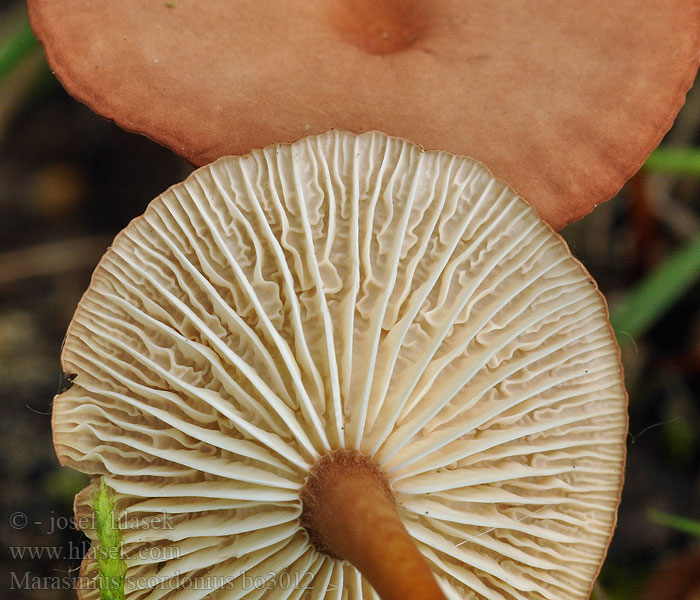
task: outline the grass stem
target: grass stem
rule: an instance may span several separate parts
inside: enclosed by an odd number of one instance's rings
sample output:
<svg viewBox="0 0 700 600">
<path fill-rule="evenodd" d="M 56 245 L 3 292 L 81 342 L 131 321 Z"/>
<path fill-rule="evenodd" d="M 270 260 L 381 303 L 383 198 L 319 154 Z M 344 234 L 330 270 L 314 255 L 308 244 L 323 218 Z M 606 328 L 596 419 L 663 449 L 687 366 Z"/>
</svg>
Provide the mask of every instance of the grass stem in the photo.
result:
<svg viewBox="0 0 700 600">
<path fill-rule="evenodd" d="M 14 29 L 6 39 L 0 41 L 0 82 L 27 56 L 38 46 L 38 42 L 31 29 L 28 19 L 24 18 Z"/>
</svg>

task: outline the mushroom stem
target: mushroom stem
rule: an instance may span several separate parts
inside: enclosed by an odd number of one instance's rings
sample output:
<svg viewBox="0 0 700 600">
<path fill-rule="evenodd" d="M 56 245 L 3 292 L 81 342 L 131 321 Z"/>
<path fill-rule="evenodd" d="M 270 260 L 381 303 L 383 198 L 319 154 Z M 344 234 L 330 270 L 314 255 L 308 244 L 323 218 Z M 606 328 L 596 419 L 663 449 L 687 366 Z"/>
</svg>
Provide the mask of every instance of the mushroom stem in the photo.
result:
<svg viewBox="0 0 700 600">
<path fill-rule="evenodd" d="M 383 600 L 446 600 L 432 572 L 399 518 L 394 497 L 385 476 L 371 460 L 355 451 L 341 450 L 325 456 L 315 465 L 302 492 L 303 510 L 301 520 L 316 548 L 338 559 L 347 560 L 359 570 Z"/>
</svg>

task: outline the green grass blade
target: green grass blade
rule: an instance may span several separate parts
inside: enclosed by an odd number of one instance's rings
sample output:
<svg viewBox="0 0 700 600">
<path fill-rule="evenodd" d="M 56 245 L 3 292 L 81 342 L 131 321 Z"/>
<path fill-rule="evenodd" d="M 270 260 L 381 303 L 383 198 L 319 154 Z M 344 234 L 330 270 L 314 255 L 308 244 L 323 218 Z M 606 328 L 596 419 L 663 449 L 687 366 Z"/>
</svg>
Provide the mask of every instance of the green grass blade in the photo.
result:
<svg viewBox="0 0 700 600">
<path fill-rule="evenodd" d="M 21 22 L 7 38 L 8 39 L 0 40 L 0 84 L 8 73 L 39 45 L 31 29 L 28 19 L 24 18 Z"/>
<path fill-rule="evenodd" d="M 95 530 L 97 534 L 99 544 L 96 553 L 99 569 L 99 578 L 100 600 L 124 600 L 124 589 L 126 570 L 126 564 L 121 555 L 121 549 L 122 537 L 115 511 L 113 499 L 109 489 L 102 478 L 99 489 L 93 498 L 93 507 L 95 518 Z"/>
<path fill-rule="evenodd" d="M 673 253 L 660 264 L 611 311 L 611 322 L 615 331 L 626 335 L 618 335 L 618 341 L 622 344 L 628 337 L 635 338 L 646 332 L 666 310 L 668 310 L 700 277 L 700 233 L 684 246 Z"/>
<path fill-rule="evenodd" d="M 675 515 L 652 509 L 650 509 L 647 514 L 647 518 L 651 521 L 660 525 L 666 526 L 685 533 L 700 537 L 700 522 L 692 519 Z"/>
<path fill-rule="evenodd" d="M 671 175 L 700 177 L 700 149 L 692 147 L 661 147 L 654 150 L 648 158 L 643 167 L 650 171 Z"/>
</svg>

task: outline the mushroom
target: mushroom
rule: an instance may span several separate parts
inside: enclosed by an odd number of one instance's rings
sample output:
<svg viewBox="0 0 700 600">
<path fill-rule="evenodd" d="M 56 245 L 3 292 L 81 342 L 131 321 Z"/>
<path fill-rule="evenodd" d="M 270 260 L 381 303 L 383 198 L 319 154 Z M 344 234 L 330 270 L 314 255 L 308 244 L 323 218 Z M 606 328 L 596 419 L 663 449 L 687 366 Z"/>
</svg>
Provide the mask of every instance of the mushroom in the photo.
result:
<svg viewBox="0 0 700 600">
<path fill-rule="evenodd" d="M 32 26 L 44 45 L 51 67 L 72 95 L 128 130 L 143 133 L 197 164 L 335 128 L 359 132 L 377 129 L 412 140 L 428 148 L 446 150 L 481 160 L 534 205 L 545 220 L 556 229 L 587 214 L 598 203 L 609 200 L 642 163 L 672 123 L 695 76 L 700 54 L 700 16 L 696 0 L 551 2 L 439 0 L 327 0 L 309 3 L 272 0 L 141 2 L 134 0 L 103 2 L 27 0 Z"/>
<path fill-rule="evenodd" d="M 533 209 L 478 162 L 374 132 L 360 135 L 334 131 L 213 162 L 160 196 L 118 236 L 101 261 L 71 323 L 61 361 L 73 385 L 55 398 L 52 429 L 60 463 L 102 478 L 114 492 L 127 564 L 127 598 L 302 598 L 465 599 L 587 599 L 613 531 L 625 456 L 626 403 L 618 352 L 602 296 L 586 271 Z M 96 598 L 94 552 L 83 563 L 82 598 Z M 89 535 L 92 486 L 78 496 L 75 513 Z"/>
</svg>

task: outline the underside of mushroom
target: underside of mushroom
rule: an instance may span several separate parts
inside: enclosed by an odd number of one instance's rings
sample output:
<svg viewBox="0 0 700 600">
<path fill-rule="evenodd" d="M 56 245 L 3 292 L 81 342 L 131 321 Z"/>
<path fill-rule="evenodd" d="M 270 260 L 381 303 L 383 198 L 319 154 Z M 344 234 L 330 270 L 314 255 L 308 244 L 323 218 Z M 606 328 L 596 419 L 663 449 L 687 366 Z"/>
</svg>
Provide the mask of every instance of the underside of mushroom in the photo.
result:
<svg viewBox="0 0 700 600">
<path fill-rule="evenodd" d="M 71 323 L 61 360 L 73 386 L 55 398 L 53 422 L 56 449 L 62 463 L 103 479 L 112 490 L 122 529 L 127 599 L 376 598 L 378 589 L 405 579 L 391 553 L 404 552 L 427 570 L 402 583 L 415 590 L 432 587 L 448 599 L 542 600 L 587 598 L 614 528 L 625 454 L 626 403 L 618 352 L 601 295 L 588 274 L 534 210 L 478 162 L 443 152 L 426 152 L 411 143 L 375 132 L 358 135 L 334 131 L 235 157 L 222 158 L 165 192 L 119 235 L 101 261 Z M 76 513 L 88 535 L 94 483 L 76 499 Z M 94 555 L 83 564 L 82 599 L 96 598 Z"/>
</svg>

